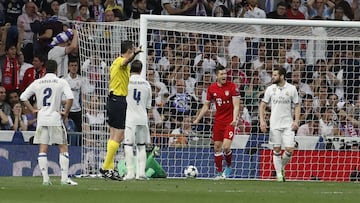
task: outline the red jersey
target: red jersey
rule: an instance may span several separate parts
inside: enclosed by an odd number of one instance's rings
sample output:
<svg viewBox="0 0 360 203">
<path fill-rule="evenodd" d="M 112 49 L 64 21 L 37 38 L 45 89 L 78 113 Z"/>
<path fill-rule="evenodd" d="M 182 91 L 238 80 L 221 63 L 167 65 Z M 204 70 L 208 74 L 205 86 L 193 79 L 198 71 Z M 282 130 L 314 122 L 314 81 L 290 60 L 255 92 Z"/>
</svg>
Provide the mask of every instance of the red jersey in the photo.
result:
<svg viewBox="0 0 360 203">
<path fill-rule="evenodd" d="M 46 69 L 44 66 L 38 73 L 34 67 L 30 67 L 32 68 L 27 69 L 24 74 L 23 79 L 20 85 L 20 90 L 23 91 L 36 79 L 42 78 L 46 73 Z"/>
<path fill-rule="evenodd" d="M 217 83 L 218 82 L 213 83 L 208 87 L 207 96 L 207 101 L 212 101 L 215 103 L 216 109 L 215 119 L 215 123 L 223 123 L 226 125 L 230 124 L 233 119 L 233 106 L 232 97 L 236 96 L 237 98 L 240 94 L 238 89 L 234 83 L 227 81 L 224 85 L 220 87 Z"/>
<path fill-rule="evenodd" d="M 302 12 L 298 11 L 298 12 L 295 16 L 293 13 L 291 10 L 292 9 L 288 9 L 286 14 L 288 19 L 292 19 L 305 20 L 305 16 Z"/>
</svg>

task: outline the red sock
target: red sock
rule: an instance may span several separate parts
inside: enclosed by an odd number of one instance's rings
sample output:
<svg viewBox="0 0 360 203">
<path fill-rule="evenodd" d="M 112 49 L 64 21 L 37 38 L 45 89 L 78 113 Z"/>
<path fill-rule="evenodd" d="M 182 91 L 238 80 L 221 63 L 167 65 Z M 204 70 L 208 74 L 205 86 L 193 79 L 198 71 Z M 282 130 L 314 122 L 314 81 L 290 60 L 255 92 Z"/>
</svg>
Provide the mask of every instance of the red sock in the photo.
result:
<svg viewBox="0 0 360 203">
<path fill-rule="evenodd" d="M 214 158 L 216 168 L 217 172 L 223 173 L 222 172 L 222 166 L 223 154 L 221 153 L 215 153 Z"/>
<path fill-rule="evenodd" d="M 230 153 L 225 154 L 225 158 L 227 167 L 231 167 L 232 159 L 232 151 L 228 152 Z"/>
</svg>

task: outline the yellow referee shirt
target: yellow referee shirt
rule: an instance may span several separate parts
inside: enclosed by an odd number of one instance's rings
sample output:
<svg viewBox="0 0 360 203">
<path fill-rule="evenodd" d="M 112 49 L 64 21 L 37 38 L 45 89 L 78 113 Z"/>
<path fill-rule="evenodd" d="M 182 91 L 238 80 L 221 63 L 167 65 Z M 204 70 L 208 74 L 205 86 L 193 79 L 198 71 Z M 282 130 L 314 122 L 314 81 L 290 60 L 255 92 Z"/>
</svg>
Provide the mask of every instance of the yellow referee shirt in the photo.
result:
<svg viewBox="0 0 360 203">
<path fill-rule="evenodd" d="M 113 94 L 117 96 L 127 96 L 128 92 L 128 87 L 130 75 L 130 65 L 128 64 L 125 66 L 122 65 L 125 58 L 121 57 L 116 58 L 112 64 L 110 68 L 110 76 L 109 91 Z"/>
</svg>

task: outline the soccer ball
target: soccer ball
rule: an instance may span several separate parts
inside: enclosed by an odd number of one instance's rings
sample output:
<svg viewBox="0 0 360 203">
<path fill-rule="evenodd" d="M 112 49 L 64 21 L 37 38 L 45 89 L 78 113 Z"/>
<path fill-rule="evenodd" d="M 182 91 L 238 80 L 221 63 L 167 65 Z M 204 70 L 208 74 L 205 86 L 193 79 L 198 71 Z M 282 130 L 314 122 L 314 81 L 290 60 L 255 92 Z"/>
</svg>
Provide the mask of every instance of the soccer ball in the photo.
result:
<svg viewBox="0 0 360 203">
<path fill-rule="evenodd" d="M 187 167 L 184 169 L 184 174 L 186 178 L 196 178 L 198 175 L 198 170 L 195 166 L 191 165 Z"/>
</svg>

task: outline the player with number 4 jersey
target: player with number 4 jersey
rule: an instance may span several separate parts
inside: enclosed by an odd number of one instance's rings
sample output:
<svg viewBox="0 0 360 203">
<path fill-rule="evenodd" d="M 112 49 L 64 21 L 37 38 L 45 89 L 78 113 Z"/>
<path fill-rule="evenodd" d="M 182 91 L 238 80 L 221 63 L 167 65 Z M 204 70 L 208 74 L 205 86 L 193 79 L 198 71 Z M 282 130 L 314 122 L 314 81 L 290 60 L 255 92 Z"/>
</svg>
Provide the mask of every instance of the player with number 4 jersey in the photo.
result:
<svg viewBox="0 0 360 203">
<path fill-rule="evenodd" d="M 237 116 L 239 113 L 240 98 L 239 91 L 235 84 L 231 82 L 226 80 L 227 76 L 226 69 L 222 65 L 217 66 L 215 71 L 216 77 L 216 82 L 210 85 L 207 92 L 207 98 L 201 110 L 197 117 L 194 121 L 194 124 L 198 124 L 200 120 L 210 108 L 210 103 L 214 102 L 216 107 L 216 111 L 213 129 L 214 151 L 214 156 L 215 164 L 217 172 L 215 179 L 223 179 L 229 177 L 231 174 L 231 169 L 232 153 L 230 149 L 234 134 L 234 129 L 237 122 Z M 225 157 L 226 165 L 224 172 L 222 166 L 223 156 Z"/>
<path fill-rule="evenodd" d="M 125 132 L 124 147 L 125 157 L 127 169 L 127 174 L 124 180 L 139 179 L 147 179 L 145 172 L 147 156 L 146 155 L 146 144 L 150 144 L 150 136 L 148 124 L 148 120 L 147 109 L 151 109 L 152 94 L 151 87 L 148 81 L 142 78 L 140 74 L 142 70 L 142 63 L 138 60 L 134 60 L 131 65 L 130 74 L 131 74 L 128 87 L 128 94 L 126 98 L 127 104 L 127 108 L 125 124 Z M 138 163 L 134 163 L 134 147 L 136 144 L 136 162 Z M 137 166 L 136 169 L 137 171 L 135 173 L 135 166 Z"/>
</svg>

